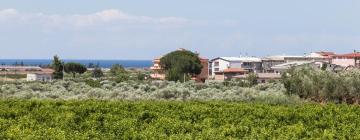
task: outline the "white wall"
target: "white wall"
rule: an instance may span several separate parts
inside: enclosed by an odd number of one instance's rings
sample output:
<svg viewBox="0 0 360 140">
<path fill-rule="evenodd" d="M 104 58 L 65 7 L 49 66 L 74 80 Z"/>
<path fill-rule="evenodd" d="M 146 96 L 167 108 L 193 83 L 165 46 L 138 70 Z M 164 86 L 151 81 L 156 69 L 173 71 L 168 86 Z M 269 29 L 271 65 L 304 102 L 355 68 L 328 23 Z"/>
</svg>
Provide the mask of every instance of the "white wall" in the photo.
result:
<svg viewBox="0 0 360 140">
<path fill-rule="evenodd" d="M 244 63 L 238 61 L 236 62 L 230 62 L 230 67 L 233 68 L 242 68 L 242 64 Z"/>
<path fill-rule="evenodd" d="M 27 81 L 36 81 L 36 74 L 27 74 Z"/>
<path fill-rule="evenodd" d="M 27 74 L 27 81 L 43 81 L 45 82 L 52 81 L 52 75 L 50 74 Z"/>
<path fill-rule="evenodd" d="M 215 72 L 219 72 L 214 70 L 217 68 L 219 68 L 219 71 L 223 71 L 223 70 L 228 68 L 230 65 L 231 64 L 227 61 L 221 59 L 217 59 L 213 61 L 212 64 L 212 74 L 213 78 L 215 76 Z M 217 66 L 215 66 L 216 61 L 217 62 L 219 62 L 219 65 Z"/>
<path fill-rule="evenodd" d="M 334 64 L 339 65 L 345 67 L 350 66 L 354 66 L 355 64 L 355 59 L 341 58 L 333 58 L 331 63 Z"/>
</svg>

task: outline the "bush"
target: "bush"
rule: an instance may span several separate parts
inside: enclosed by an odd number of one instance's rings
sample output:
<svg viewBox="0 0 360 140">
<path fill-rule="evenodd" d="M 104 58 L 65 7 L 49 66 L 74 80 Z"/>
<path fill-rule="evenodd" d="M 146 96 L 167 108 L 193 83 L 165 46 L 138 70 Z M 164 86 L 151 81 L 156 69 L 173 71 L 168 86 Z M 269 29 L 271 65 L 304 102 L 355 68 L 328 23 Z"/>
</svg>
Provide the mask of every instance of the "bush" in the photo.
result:
<svg viewBox="0 0 360 140">
<path fill-rule="evenodd" d="M 80 79 L 73 79 L 65 81 L 57 81 L 50 83 L 31 82 L 9 83 L 1 86 L 0 91 L 0 97 L 4 99 L 13 98 L 17 98 L 26 99 L 30 98 L 35 99 L 62 99 L 66 100 L 73 99 L 95 99 L 118 100 L 187 100 L 185 101 L 194 100 L 199 100 L 203 101 L 212 100 L 237 101 L 248 101 L 250 102 L 258 100 L 264 100 L 264 98 L 272 98 L 268 100 L 279 102 L 275 98 L 282 98 L 278 100 L 286 101 L 286 96 L 278 96 L 281 95 L 285 95 L 285 90 L 281 83 L 261 84 L 252 87 L 244 86 L 242 81 L 229 81 L 227 86 L 220 82 L 208 82 L 204 84 L 201 84 L 191 81 L 183 83 L 177 82 L 170 82 L 162 81 L 158 82 L 152 81 L 136 81 L 124 79 L 121 76 L 118 81 L 106 80 Z M 293 101 L 291 97 L 290 98 L 288 104 Z M 93 94 L 88 94 L 90 90 Z"/>
<path fill-rule="evenodd" d="M 297 95 L 304 99 L 308 99 L 320 102 L 329 102 L 327 101 L 350 103 L 358 103 L 360 99 L 360 87 L 357 85 L 360 85 L 360 71 L 356 70 L 344 71 L 337 73 L 321 70 L 317 70 L 310 68 L 299 68 L 297 69 L 292 69 L 283 75 L 283 80 L 282 80 L 288 95 Z"/>
<path fill-rule="evenodd" d="M 118 74 L 115 79 L 115 80 L 117 83 L 124 82 L 130 79 L 129 75 L 126 73 L 120 73 L 122 74 Z"/>
<path fill-rule="evenodd" d="M 101 84 L 99 80 L 93 80 L 89 79 L 91 80 L 86 80 L 86 84 L 92 87 L 96 88 L 100 88 L 101 86 Z"/>
<path fill-rule="evenodd" d="M 97 67 L 96 66 L 92 72 L 92 77 L 97 78 L 103 77 L 104 75 L 101 68 Z"/>
</svg>

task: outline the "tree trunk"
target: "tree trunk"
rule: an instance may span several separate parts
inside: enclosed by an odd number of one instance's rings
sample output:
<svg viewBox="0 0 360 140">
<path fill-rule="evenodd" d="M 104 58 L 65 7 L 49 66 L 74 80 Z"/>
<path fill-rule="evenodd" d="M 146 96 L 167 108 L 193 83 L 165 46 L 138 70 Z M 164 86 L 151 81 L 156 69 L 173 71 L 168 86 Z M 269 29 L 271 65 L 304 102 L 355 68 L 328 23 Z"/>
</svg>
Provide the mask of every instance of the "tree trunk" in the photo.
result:
<svg viewBox="0 0 360 140">
<path fill-rule="evenodd" d="M 76 74 L 77 73 L 73 73 L 73 78 L 75 78 Z"/>
</svg>

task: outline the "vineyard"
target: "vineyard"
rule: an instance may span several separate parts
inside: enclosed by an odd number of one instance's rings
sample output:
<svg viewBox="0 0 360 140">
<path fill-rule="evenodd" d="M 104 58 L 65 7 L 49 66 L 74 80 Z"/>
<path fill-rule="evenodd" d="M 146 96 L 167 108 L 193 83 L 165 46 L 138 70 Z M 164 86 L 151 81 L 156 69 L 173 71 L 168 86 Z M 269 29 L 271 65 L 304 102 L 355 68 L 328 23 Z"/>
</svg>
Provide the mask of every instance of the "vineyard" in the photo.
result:
<svg viewBox="0 0 360 140">
<path fill-rule="evenodd" d="M 360 126 L 360 107 L 352 105 L 335 105 L 331 104 L 325 105 L 313 104 L 291 105 L 273 105 L 258 103 L 247 103 L 215 101 L 207 101 L 203 102 L 195 101 L 112 101 L 88 100 L 77 101 L 73 100 L 67 101 L 43 100 L 0 100 L 0 139 L 230 139 L 234 138 L 249 139 L 307 139 L 311 138 L 328 139 L 360 139 Z"/>
<path fill-rule="evenodd" d="M 280 81 L 260 84 L 239 80 L 234 80 L 221 82 L 209 81 L 205 83 L 157 81 L 133 79 L 119 80 L 109 78 L 95 79 L 84 77 L 73 79 L 59 80 L 51 82 L 35 82 L 13 81 L 0 83 L 0 139 L 360 139 L 360 126 L 359 87 L 360 71 L 355 70 L 335 73 L 307 68 L 291 69 Z"/>
</svg>

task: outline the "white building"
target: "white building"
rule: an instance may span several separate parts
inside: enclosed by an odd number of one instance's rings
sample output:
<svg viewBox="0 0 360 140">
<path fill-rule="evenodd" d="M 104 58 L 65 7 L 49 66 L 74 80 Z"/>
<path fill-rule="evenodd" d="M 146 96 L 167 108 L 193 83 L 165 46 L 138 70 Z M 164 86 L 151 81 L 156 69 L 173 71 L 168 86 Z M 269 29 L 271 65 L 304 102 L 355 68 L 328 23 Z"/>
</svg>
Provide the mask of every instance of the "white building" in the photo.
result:
<svg viewBox="0 0 360 140">
<path fill-rule="evenodd" d="M 53 80 L 52 74 L 48 73 L 34 73 L 30 74 L 27 74 L 27 81 L 36 81 L 49 82 Z"/>
<path fill-rule="evenodd" d="M 276 65 L 271 68 L 274 70 L 274 73 L 282 73 L 293 67 L 297 67 L 306 66 L 311 67 L 315 69 L 320 69 L 324 66 L 326 66 L 324 70 L 335 71 L 338 69 L 337 65 L 334 65 L 327 62 L 321 61 L 294 61 L 296 62 L 292 62 Z"/>
<path fill-rule="evenodd" d="M 212 59 L 211 62 L 211 73 L 212 77 L 215 77 L 215 74 L 220 72 L 224 72 L 224 70 L 232 68 L 239 68 L 247 70 L 250 72 L 254 72 L 261 71 L 262 67 L 261 62 L 262 64 L 262 60 L 260 58 L 252 57 L 217 57 L 219 58 Z"/>
<path fill-rule="evenodd" d="M 274 72 L 275 73 L 282 73 L 287 70 L 293 67 L 295 67 L 305 65 L 312 63 L 311 61 L 292 61 L 294 62 L 290 62 L 277 65 L 271 67 L 272 70 L 273 68 Z"/>
<path fill-rule="evenodd" d="M 262 67 L 264 72 L 269 72 L 271 73 L 277 71 L 271 67 L 281 67 L 289 65 L 297 65 L 298 63 L 302 63 L 306 62 L 310 63 L 311 62 L 325 62 L 329 63 L 330 62 L 333 55 L 335 55 L 335 53 L 331 52 L 316 52 L 312 53 L 308 54 L 310 55 L 298 56 L 283 55 L 264 57 L 266 58 L 262 58 Z M 283 64 L 285 65 L 280 65 Z"/>
</svg>

